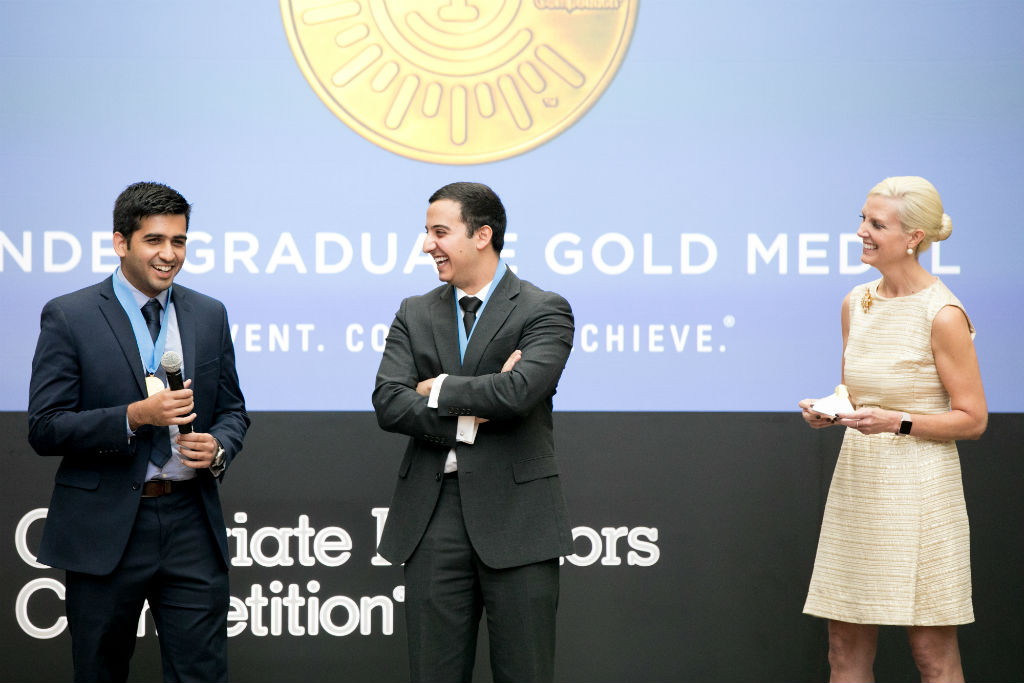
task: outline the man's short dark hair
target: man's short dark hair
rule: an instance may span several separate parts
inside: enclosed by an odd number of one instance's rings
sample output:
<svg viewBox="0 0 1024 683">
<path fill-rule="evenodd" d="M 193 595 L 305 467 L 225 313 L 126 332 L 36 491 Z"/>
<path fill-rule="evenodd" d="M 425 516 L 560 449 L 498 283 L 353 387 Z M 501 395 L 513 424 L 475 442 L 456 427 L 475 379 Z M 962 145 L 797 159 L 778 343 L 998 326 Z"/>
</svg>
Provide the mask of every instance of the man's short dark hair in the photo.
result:
<svg viewBox="0 0 1024 683">
<path fill-rule="evenodd" d="M 121 193 L 115 202 L 113 213 L 113 231 L 121 233 L 129 244 L 133 233 L 139 229 L 142 219 L 157 215 L 185 215 L 187 231 L 190 216 L 191 206 L 180 193 L 166 185 L 153 182 L 139 182 L 128 186 Z"/>
<path fill-rule="evenodd" d="M 429 204 L 445 199 L 459 203 L 461 208 L 461 220 L 467 225 L 467 236 L 472 236 L 481 226 L 488 225 L 492 230 L 491 245 L 499 255 L 503 248 L 506 220 L 505 209 L 498 195 L 488 186 L 480 183 L 464 182 L 455 182 L 444 186 L 433 193 L 429 199 Z"/>
</svg>

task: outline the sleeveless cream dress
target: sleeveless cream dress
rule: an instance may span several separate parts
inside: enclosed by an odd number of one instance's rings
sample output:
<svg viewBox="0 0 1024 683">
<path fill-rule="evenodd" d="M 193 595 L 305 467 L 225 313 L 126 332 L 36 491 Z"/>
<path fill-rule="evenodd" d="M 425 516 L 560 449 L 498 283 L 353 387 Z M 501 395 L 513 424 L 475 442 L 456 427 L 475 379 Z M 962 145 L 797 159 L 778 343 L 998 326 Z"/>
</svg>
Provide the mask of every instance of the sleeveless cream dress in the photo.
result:
<svg viewBox="0 0 1024 683">
<path fill-rule="evenodd" d="M 881 434 L 865 435 L 847 428 L 829 490 L 814 567 L 804 613 L 852 623 L 931 626 L 973 623 L 968 521 L 963 492 L 959 459 L 955 442 L 932 441 L 909 435 Z M 931 324 L 943 306 L 964 307 L 941 280 L 910 296 L 886 299 L 877 294 L 880 279 L 854 288 L 849 299 L 850 326 L 844 358 L 845 381 L 855 407 L 873 406 L 916 414 L 938 414 L 950 410 L 949 397 L 939 378 L 931 349 Z M 873 299 L 867 312 L 861 306 L 867 290 Z"/>
</svg>

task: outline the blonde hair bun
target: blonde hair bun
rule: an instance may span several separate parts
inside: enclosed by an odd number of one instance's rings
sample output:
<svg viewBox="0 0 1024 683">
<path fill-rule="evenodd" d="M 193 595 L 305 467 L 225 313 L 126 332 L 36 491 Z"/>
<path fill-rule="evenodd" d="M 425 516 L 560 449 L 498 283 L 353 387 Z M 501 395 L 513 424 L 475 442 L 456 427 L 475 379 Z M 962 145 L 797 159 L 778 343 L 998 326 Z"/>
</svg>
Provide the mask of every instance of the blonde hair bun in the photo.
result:
<svg viewBox="0 0 1024 683">
<path fill-rule="evenodd" d="M 939 242 L 946 239 L 951 235 L 953 228 L 952 221 L 948 214 L 943 213 L 941 219 L 941 224 L 936 238 Z"/>
</svg>

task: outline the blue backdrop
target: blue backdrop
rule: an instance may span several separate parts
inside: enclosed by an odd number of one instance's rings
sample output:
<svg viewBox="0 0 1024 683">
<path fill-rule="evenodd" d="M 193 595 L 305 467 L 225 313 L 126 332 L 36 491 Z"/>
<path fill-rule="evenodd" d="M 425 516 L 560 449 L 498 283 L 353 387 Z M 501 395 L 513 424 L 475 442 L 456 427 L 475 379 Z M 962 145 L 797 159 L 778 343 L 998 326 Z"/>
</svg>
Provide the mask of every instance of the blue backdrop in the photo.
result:
<svg viewBox="0 0 1024 683">
<path fill-rule="evenodd" d="M 109 238 L 112 202 L 124 185 L 143 179 L 167 182 L 194 203 L 188 265 L 178 281 L 224 300 L 237 330 L 238 367 L 249 405 L 254 410 L 367 410 L 383 336 L 402 297 L 434 287 L 437 274 L 418 253 L 428 195 L 441 184 L 462 179 L 485 181 L 501 194 L 510 216 L 507 260 L 529 281 L 564 294 L 574 306 L 578 336 L 555 405 L 562 411 L 786 411 L 802 397 L 825 395 L 839 381 L 840 302 L 850 287 L 877 276 L 859 266 L 858 217 L 866 191 L 885 175 L 922 174 L 938 186 L 954 225 L 952 238 L 922 258 L 961 297 L 979 332 L 976 342 L 991 410 L 1024 412 L 1020 309 L 1024 158 L 1024 4 L 1017 2 L 684 2 L 648 0 L 640 5 L 630 46 L 617 74 L 596 104 L 562 134 L 522 155 L 481 165 L 449 166 L 405 159 L 357 135 L 326 107 L 307 83 L 289 47 L 278 2 L 6 2 L 0 3 L 0 307 L 0 410 L 23 410 L 40 308 L 51 297 L 96 282 L 116 266 Z"/>
</svg>

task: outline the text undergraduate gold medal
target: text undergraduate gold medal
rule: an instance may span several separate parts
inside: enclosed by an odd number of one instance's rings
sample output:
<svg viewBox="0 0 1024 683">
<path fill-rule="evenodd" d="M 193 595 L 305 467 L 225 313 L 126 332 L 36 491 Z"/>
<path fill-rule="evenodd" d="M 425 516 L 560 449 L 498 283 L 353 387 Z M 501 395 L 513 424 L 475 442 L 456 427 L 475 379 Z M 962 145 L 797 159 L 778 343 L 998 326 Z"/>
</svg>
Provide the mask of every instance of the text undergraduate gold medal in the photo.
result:
<svg viewBox="0 0 1024 683">
<path fill-rule="evenodd" d="M 604 92 L 624 58 L 633 30 L 639 0 L 281 0 L 282 14 L 291 49 L 307 81 L 332 112 L 363 137 L 388 150 L 410 158 L 437 163 L 461 164 L 490 162 L 523 153 L 551 139 L 577 121 Z"/>
</svg>

